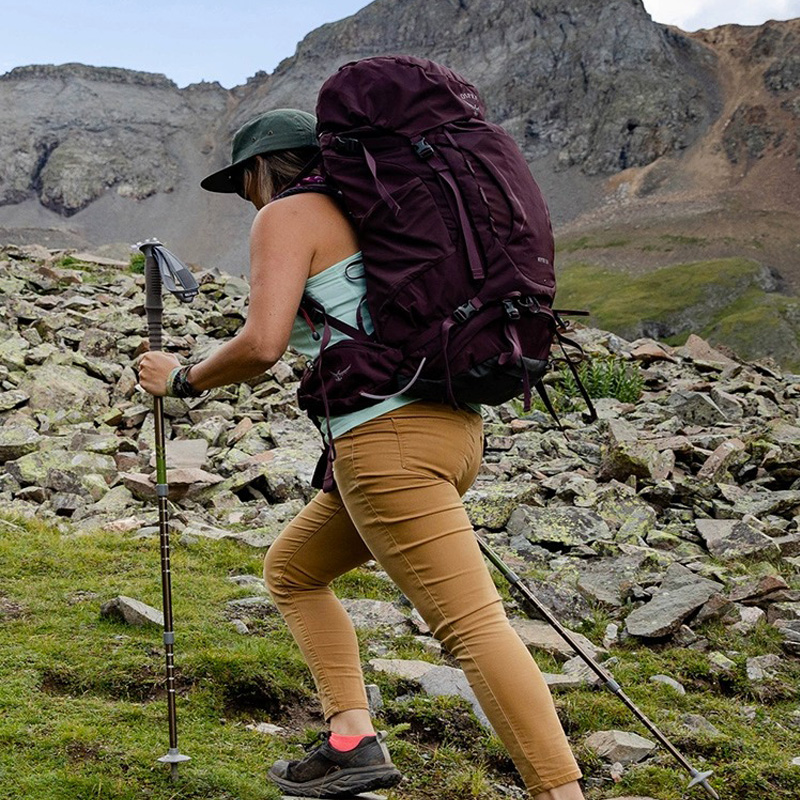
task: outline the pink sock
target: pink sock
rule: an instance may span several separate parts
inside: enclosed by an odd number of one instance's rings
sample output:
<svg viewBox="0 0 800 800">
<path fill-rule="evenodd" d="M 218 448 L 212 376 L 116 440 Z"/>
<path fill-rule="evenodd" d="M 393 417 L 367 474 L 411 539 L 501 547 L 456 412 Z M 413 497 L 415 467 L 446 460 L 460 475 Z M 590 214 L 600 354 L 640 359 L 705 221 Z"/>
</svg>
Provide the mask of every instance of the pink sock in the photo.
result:
<svg viewBox="0 0 800 800">
<path fill-rule="evenodd" d="M 335 749 L 341 752 L 347 752 L 356 748 L 364 738 L 368 738 L 368 735 L 344 735 L 333 733 L 330 736 L 329 741 L 330 745 Z"/>
</svg>

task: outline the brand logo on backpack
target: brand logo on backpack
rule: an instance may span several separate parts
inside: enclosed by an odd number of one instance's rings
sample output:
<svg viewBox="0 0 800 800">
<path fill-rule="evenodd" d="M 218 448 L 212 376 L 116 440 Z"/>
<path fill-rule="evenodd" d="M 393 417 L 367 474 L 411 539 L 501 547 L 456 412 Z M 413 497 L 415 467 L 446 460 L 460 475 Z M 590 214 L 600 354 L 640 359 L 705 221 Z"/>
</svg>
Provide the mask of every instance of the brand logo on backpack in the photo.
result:
<svg viewBox="0 0 800 800">
<path fill-rule="evenodd" d="M 332 372 L 331 374 L 333 378 L 336 382 L 341 382 L 345 376 L 350 370 L 352 365 L 351 365 L 341 370 Z"/>
<path fill-rule="evenodd" d="M 478 114 L 480 110 L 480 99 L 476 93 L 469 91 L 467 92 L 461 92 L 459 95 L 460 99 L 472 108 Z"/>
</svg>

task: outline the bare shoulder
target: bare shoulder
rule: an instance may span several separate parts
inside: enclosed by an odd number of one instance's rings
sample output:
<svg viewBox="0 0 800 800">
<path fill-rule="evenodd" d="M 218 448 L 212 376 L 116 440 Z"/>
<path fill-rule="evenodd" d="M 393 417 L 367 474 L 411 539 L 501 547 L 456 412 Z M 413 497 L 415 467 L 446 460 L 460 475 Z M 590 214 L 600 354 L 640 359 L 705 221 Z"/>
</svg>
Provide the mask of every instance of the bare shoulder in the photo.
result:
<svg viewBox="0 0 800 800">
<path fill-rule="evenodd" d="M 338 204 L 331 196 L 316 192 L 308 192 L 287 197 L 271 202 L 258 211 L 253 225 L 273 227 L 285 230 L 287 225 L 291 229 L 300 227 L 317 229 L 320 225 L 350 224 L 346 216 Z"/>
</svg>

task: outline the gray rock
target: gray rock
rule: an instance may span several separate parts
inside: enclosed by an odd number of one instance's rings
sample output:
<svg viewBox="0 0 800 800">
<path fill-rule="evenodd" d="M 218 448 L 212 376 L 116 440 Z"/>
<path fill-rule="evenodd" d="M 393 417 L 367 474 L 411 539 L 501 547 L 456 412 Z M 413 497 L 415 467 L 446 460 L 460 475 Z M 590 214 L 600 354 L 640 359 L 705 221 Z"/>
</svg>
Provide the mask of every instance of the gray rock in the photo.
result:
<svg viewBox="0 0 800 800">
<path fill-rule="evenodd" d="M 166 462 L 168 469 L 202 469 L 206 466 L 208 458 L 208 442 L 201 438 L 199 439 L 173 440 L 166 442 Z M 155 467 L 155 455 L 153 455 L 150 464 Z"/>
<path fill-rule="evenodd" d="M 616 542 L 627 542 L 633 544 L 641 544 L 655 528 L 657 521 L 657 513 L 652 507 L 644 505 L 638 508 L 634 508 L 627 518 L 623 520 L 614 538 Z"/>
<path fill-rule="evenodd" d="M 262 594 L 268 595 L 269 593 L 263 578 L 255 575 L 236 575 L 228 577 L 228 581 L 237 585 Z"/>
<path fill-rule="evenodd" d="M 646 552 L 643 550 L 635 554 L 603 559 L 598 562 L 579 567 L 577 587 L 584 596 L 607 607 L 616 608 L 623 605 L 643 563 L 647 557 Z"/>
<path fill-rule="evenodd" d="M 27 425 L 17 424 L 7 424 L 0 427 L 0 462 L 15 460 L 37 450 L 41 441 L 41 437 L 35 429 Z"/>
<path fill-rule="evenodd" d="M 511 625 L 528 648 L 544 651 L 563 660 L 568 660 L 574 656 L 575 652 L 572 648 L 548 623 L 537 620 L 532 620 L 520 618 L 511 618 Z M 581 634 L 567 629 L 572 638 L 594 658 L 603 651 Z"/>
<path fill-rule="evenodd" d="M 780 549 L 772 539 L 742 521 L 730 520 L 719 520 L 697 519 L 696 524 L 697 529 L 703 538 L 710 553 L 714 556 L 724 561 L 734 561 L 746 556 L 759 556 L 772 557 L 780 554 Z"/>
<path fill-rule="evenodd" d="M 479 721 L 486 727 L 491 729 L 491 725 L 480 705 L 462 670 L 447 666 L 437 666 L 423 673 L 418 680 L 423 690 L 430 696 L 454 696 L 461 697 L 469 703 Z"/>
<path fill-rule="evenodd" d="M 639 762 L 656 749 L 656 744 L 634 733 L 616 730 L 608 730 L 595 732 L 586 738 L 585 744 L 593 750 L 606 761 L 627 764 Z"/>
<path fill-rule="evenodd" d="M 382 709 L 384 705 L 382 694 L 379 687 L 375 684 L 365 684 L 365 688 L 367 695 L 369 709 L 371 716 L 376 716 Z"/>
<path fill-rule="evenodd" d="M 76 421 L 89 420 L 109 407 L 109 388 L 105 382 L 89 376 L 83 370 L 64 365 L 52 365 L 47 367 L 47 381 L 41 381 L 36 374 L 27 375 L 19 385 L 19 389 L 30 396 L 29 405 L 32 410 L 52 415 L 61 412 Z"/>
<path fill-rule="evenodd" d="M 261 723 L 245 725 L 245 729 L 255 731 L 255 732 L 267 735 L 282 735 L 287 733 L 286 729 L 276 725 L 262 722 Z"/>
<path fill-rule="evenodd" d="M 587 509 L 571 508 L 536 508 L 522 504 L 511 516 L 508 522 L 507 529 L 510 534 L 522 534 L 532 543 L 567 546 L 575 546 L 599 540 L 608 540 L 612 538 L 607 523 L 595 512 Z"/>
<path fill-rule="evenodd" d="M 766 618 L 768 622 L 774 623 L 778 620 L 800 620 L 800 602 L 777 602 L 770 603 L 766 614 L 761 608 L 744 608 L 742 612 L 747 611 L 759 615 L 756 621 Z"/>
<path fill-rule="evenodd" d="M 398 678 L 408 680 L 417 681 L 428 672 L 436 668 L 436 664 L 421 660 L 401 659 L 388 659 L 377 658 L 369 660 L 369 666 L 376 671 Z"/>
<path fill-rule="evenodd" d="M 582 686 L 599 686 L 604 683 L 603 679 L 599 677 L 596 673 L 584 660 L 581 656 L 576 656 L 566 661 L 562 666 L 563 673 L 576 680 L 578 689 Z"/>
<path fill-rule="evenodd" d="M 740 620 L 732 625 L 731 629 L 737 632 L 745 634 L 752 632 L 757 626 L 768 617 L 763 610 L 757 607 L 739 606 L 738 611 L 740 616 Z M 768 619 L 769 623 L 775 619 Z M 776 607 L 782 604 L 775 604 Z"/>
<path fill-rule="evenodd" d="M 745 443 L 738 439 L 731 439 L 719 445 L 706 460 L 698 472 L 699 478 L 715 482 L 733 482 L 730 475 L 729 471 L 733 466 L 742 464 L 747 458 Z"/>
<path fill-rule="evenodd" d="M 112 488 L 107 492 L 95 503 L 86 509 L 92 513 L 107 514 L 117 516 L 123 514 L 127 509 L 136 504 L 132 493 L 124 486 L 120 485 Z"/>
<path fill-rule="evenodd" d="M 681 683 L 666 675 L 657 674 L 650 677 L 650 682 L 662 683 L 672 688 L 677 694 L 682 696 L 686 694 L 686 690 Z"/>
<path fill-rule="evenodd" d="M 494 484 L 478 484 L 467 492 L 464 497 L 464 504 L 471 522 L 475 527 L 486 528 L 490 530 L 500 530 L 506 526 L 513 512 L 523 504 L 529 506 L 534 505 L 535 487 L 510 483 L 496 483 Z"/>
<path fill-rule="evenodd" d="M 781 663 L 780 657 L 774 654 L 767 654 L 765 655 L 748 658 L 746 662 L 746 673 L 749 680 L 754 683 L 759 683 L 776 677 L 778 669 Z"/>
<path fill-rule="evenodd" d="M 652 600 L 629 614 L 625 621 L 625 629 L 629 634 L 643 638 L 662 638 L 675 632 L 684 620 L 701 607 L 711 596 L 712 590 L 700 584 L 694 584 L 672 590 L 662 591 L 655 595 Z"/>
<path fill-rule="evenodd" d="M 11 389 L 11 390 L 0 392 L 0 413 L 14 409 L 26 404 L 30 397 L 27 392 L 17 389 Z"/>
<path fill-rule="evenodd" d="M 719 738 L 723 736 L 719 729 L 701 715 L 695 714 L 684 714 L 681 718 L 681 723 L 691 731 L 704 737 L 715 738 Z"/>
<path fill-rule="evenodd" d="M 677 563 L 670 564 L 663 576 L 660 586 L 660 590 L 669 591 L 679 589 L 686 586 L 700 586 L 704 587 L 711 593 L 720 591 L 724 588 L 722 583 L 704 577 L 689 569 L 684 565 Z"/>
<path fill-rule="evenodd" d="M 163 627 L 164 621 L 162 612 L 136 599 L 121 595 L 101 605 L 100 613 L 102 617 L 122 620 L 128 624 L 137 626 L 156 625 Z"/>
<path fill-rule="evenodd" d="M 350 618 L 357 629 L 373 629 L 388 628 L 397 633 L 409 633 L 411 628 L 409 618 L 392 604 L 384 601 L 365 599 L 345 599 L 341 601 Z"/>
<path fill-rule="evenodd" d="M 668 405 L 685 423 L 709 427 L 726 422 L 728 418 L 725 414 L 713 401 L 708 395 L 697 392 L 679 391 L 671 394 L 668 400 Z"/>
<path fill-rule="evenodd" d="M 767 493 L 760 493 L 754 496 L 744 495 L 735 501 L 733 509 L 734 513 L 742 516 L 749 515 L 758 518 L 765 517 L 771 514 L 781 515 L 793 512 L 800 507 L 800 489 L 774 491 Z"/>
<path fill-rule="evenodd" d="M 722 653 L 716 651 L 709 654 L 708 658 L 711 669 L 712 672 L 716 674 L 732 674 L 736 668 L 736 663 Z"/>
<path fill-rule="evenodd" d="M 277 609 L 270 597 L 260 594 L 259 595 L 235 599 L 226 602 L 226 606 L 231 612 L 251 618 L 264 618 L 272 616 L 278 613 Z"/>
</svg>

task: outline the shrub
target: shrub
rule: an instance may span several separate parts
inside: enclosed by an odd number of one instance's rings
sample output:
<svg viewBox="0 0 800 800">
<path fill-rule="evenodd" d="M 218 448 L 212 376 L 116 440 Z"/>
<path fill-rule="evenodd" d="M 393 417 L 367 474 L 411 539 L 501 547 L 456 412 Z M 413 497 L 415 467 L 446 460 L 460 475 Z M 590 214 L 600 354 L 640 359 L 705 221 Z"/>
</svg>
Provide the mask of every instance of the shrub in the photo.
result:
<svg viewBox="0 0 800 800">
<path fill-rule="evenodd" d="M 642 395 L 644 380 L 638 365 L 626 362 L 615 355 L 605 358 L 591 359 L 583 362 L 577 366 L 578 376 L 591 399 L 613 398 L 625 403 L 635 403 Z M 564 364 L 555 372 L 546 378 L 548 396 L 555 411 L 559 414 L 574 410 L 576 400 L 583 398 L 572 371 Z M 545 405 L 539 397 L 534 397 L 532 409 L 547 413 Z M 522 401 L 514 399 L 511 404 L 518 416 L 524 416 Z"/>
<path fill-rule="evenodd" d="M 639 366 L 615 357 L 587 361 L 580 364 L 577 370 L 580 379 L 591 398 L 614 398 L 622 402 L 634 403 L 641 397 L 644 381 Z M 560 391 L 570 397 L 580 397 L 580 391 L 574 376 L 567 367 L 562 367 L 559 374 L 558 385 Z"/>
<path fill-rule="evenodd" d="M 130 271 L 135 274 L 144 274 L 145 270 L 145 261 L 146 261 L 144 253 L 140 252 L 135 252 L 130 257 Z"/>
</svg>

